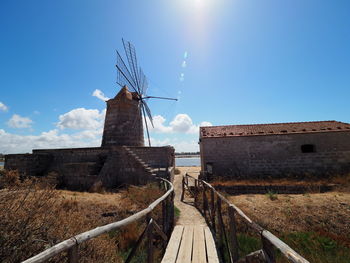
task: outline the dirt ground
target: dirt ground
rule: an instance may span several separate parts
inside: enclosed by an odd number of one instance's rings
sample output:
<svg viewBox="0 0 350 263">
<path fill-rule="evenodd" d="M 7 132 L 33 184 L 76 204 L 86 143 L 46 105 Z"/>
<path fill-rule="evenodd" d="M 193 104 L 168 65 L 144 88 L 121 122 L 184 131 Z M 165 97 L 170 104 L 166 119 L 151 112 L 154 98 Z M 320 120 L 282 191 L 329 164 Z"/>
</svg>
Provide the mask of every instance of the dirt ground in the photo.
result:
<svg viewBox="0 0 350 263">
<path fill-rule="evenodd" d="M 183 175 L 187 172 L 192 176 L 197 177 L 200 171 L 200 167 L 178 167 L 182 174 L 175 175 L 174 183 L 175 197 L 174 201 L 175 205 L 180 211 L 180 215 L 176 225 L 191 225 L 195 224 L 202 225 L 207 225 L 204 219 L 198 211 L 193 205 L 193 198 L 189 198 L 189 196 L 185 196 L 184 202 L 181 202 L 182 184 L 182 179 Z"/>
<path fill-rule="evenodd" d="M 270 196 L 272 195 L 249 195 L 229 196 L 230 201 L 242 209 L 251 219 L 267 229 L 277 233 L 282 232 L 305 231 L 313 231 L 325 234 L 338 240 L 341 240 L 350 246 L 350 193 L 338 192 L 329 192 L 331 193 L 297 195 L 285 194 Z"/>
</svg>

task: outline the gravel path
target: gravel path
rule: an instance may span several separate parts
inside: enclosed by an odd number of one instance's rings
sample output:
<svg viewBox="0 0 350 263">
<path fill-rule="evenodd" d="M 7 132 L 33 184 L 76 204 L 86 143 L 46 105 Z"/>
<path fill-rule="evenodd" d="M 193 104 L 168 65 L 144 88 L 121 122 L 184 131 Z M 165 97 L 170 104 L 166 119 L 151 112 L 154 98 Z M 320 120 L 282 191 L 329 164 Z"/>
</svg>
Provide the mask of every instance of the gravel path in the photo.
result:
<svg viewBox="0 0 350 263">
<path fill-rule="evenodd" d="M 193 199 L 185 195 L 184 202 L 180 202 L 182 190 L 182 179 L 183 175 L 187 172 L 191 172 L 191 176 L 197 177 L 199 173 L 200 167 L 176 167 L 181 170 L 181 174 L 175 175 L 174 182 L 175 197 L 174 201 L 175 205 L 180 211 L 180 216 L 176 224 L 179 225 L 196 225 L 205 226 L 206 223 L 203 217 L 193 205 Z"/>
</svg>

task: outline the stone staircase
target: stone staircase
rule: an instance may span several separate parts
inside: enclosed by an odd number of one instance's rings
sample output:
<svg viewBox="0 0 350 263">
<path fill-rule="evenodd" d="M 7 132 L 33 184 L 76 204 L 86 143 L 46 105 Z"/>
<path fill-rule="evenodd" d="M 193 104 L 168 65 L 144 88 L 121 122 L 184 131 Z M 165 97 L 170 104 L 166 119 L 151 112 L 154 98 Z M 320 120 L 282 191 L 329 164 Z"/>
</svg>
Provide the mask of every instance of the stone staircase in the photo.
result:
<svg viewBox="0 0 350 263">
<path fill-rule="evenodd" d="M 146 173 L 147 173 L 153 177 L 157 176 L 156 175 L 156 173 L 154 173 L 152 168 L 145 162 L 134 152 L 129 147 L 125 146 L 123 146 L 124 149 L 128 156 L 132 158 L 138 162 L 144 169 Z"/>
</svg>

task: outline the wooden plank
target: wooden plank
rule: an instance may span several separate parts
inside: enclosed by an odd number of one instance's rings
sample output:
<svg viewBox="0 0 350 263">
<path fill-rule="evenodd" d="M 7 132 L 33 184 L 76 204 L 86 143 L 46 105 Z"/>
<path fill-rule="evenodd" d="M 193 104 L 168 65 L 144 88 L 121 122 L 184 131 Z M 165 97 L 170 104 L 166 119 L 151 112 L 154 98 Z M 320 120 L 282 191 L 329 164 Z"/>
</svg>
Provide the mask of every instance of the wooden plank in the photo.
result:
<svg viewBox="0 0 350 263">
<path fill-rule="evenodd" d="M 179 263 L 191 263 L 192 250 L 193 240 L 193 229 L 194 229 L 192 225 L 188 225 L 184 227 L 184 230 L 182 240 L 179 251 L 178 257 L 176 262 Z"/>
<path fill-rule="evenodd" d="M 238 247 L 237 233 L 236 229 L 235 212 L 234 208 L 230 206 L 228 207 L 229 219 L 229 237 L 230 235 L 229 242 L 229 246 L 232 258 L 231 257 L 232 262 L 236 262 L 239 258 Z"/>
<path fill-rule="evenodd" d="M 149 221 L 149 226 L 147 232 L 147 262 L 149 263 L 153 263 L 154 261 L 154 254 L 153 237 L 154 237 L 153 232 L 154 225 L 153 224 L 153 219 L 152 219 L 150 214 L 148 214 L 147 217 L 147 224 Z"/>
<path fill-rule="evenodd" d="M 79 248 L 78 244 L 74 246 L 68 250 L 68 262 L 71 263 L 78 263 L 79 259 Z"/>
<path fill-rule="evenodd" d="M 193 263 L 206 263 L 206 251 L 205 242 L 204 227 L 202 226 L 195 226 L 194 228 L 193 243 L 192 262 Z"/>
<path fill-rule="evenodd" d="M 206 249 L 207 253 L 208 263 L 219 263 L 219 261 L 215 244 L 212 234 L 208 227 L 204 227 L 205 235 Z"/>
<path fill-rule="evenodd" d="M 264 250 L 258 250 L 256 251 L 251 253 L 242 258 L 237 261 L 234 262 L 238 263 L 255 262 L 268 262 L 263 251 Z"/>
<path fill-rule="evenodd" d="M 309 263 L 309 261 L 305 259 L 296 252 L 285 243 L 267 230 L 263 230 L 262 234 L 263 240 L 267 241 L 274 247 L 275 247 L 280 250 L 285 257 L 291 262 L 298 263 Z"/>
<path fill-rule="evenodd" d="M 161 262 L 164 263 L 175 263 L 177 258 L 178 253 L 182 238 L 184 228 L 185 227 L 177 225 L 179 226 L 175 226 L 173 231 L 164 256 Z"/>
</svg>

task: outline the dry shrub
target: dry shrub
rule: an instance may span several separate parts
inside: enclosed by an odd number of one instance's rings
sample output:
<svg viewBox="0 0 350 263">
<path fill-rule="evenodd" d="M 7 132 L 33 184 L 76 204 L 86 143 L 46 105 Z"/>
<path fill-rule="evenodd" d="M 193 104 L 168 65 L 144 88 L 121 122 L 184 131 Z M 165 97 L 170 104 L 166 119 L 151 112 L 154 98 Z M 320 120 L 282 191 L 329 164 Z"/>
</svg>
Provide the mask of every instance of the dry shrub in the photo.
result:
<svg viewBox="0 0 350 263">
<path fill-rule="evenodd" d="M 103 184 L 102 181 L 97 181 L 90 187 L 89 192 L 98 193 L 105 193 L 106 191 L 104 187 L 103 188 Z"/>
<path fill-rule="evenodd" d="M 7 188 L 0 191 L 0 226 L 0 258 L 5 262 L 18 262 L 25 259 L 22 255 L 31 255 L 40 251 L 45 247 L 53 245 L 51 242 L 53 238 L 48 230 L 52 227 L 56 216 L 51 208 L 55 206 L 56 198 L 57 197 L 55 191 L 49 187 L 43 190 L 41 185 L 36 184 L 35 180 L 20 180 L 18 173 L 13 170 L 4 174 L 1 179 L 2 186 Z"/>
<path fill-rule="evenodd" d="M 14 171 L 5 172 L 1 179 L 1 184 L 4 189 L 0 190 L 0 233 L 0 262 L 19 262 L 37 254 L 50 247 L 70 237 L 108 222 L 101 222 L 100 215 L 89 211 L 90 207 L 84 207 L 73 199 L 64 199 L 60 196 L 58 191 L 51 186 L 35 179 L 20 179 L 19 174 Z M 105 262 L 113 259 L 113 262 L 121 261 L 115 249 L 115 240 L 109 238 L 105 235 L 97 238 L 82 245 L 80 249 L 81 262 Z M 50 262 L 62 262 L 64 253 L 56 257 Z"/>
<path fill-rule="evenodd" d="M 148 207 L 149 205 L 163 194 L 162 190 L 159 189 L 156 183 L 152 184 L 150 184 L 146 186 L 129 186 L 126 191 L 125 197 L 129 199 L 132 203 L 132 204 L 142 208 L 142 209 Z"/>
<path fill-rule="evenodd" d="M 132 186 L 120 194 L 125 196 L 114 205 L 94 202 L 97 194 L 81 193 L 74 193 L 67 197 L 49 185 L 34 179 L 20 179 L 18 172 L 10 171 L 0 176 L 0 184 L 3 189 L 0 192 L 0 239 L 0 262 L 19 262 L 37 254 L 54 245 L 73 236 L 99 226 L 120 220 L 146 207 L 157 198 L 162 195 L 162 191 L 155 185 L 140 187 Z M 145 220 L 139 222 L 105 235 L 96 238 L 80 245 L 80 262 L 122 262 L 121 255 L 135 243 L 145 226 Z M 65 260 L 66 253 L 62 253 L 49 261 L 51 262 L 61 262 Z M 161 214 L 158 207 L 153 215 L 155 219 Z M 115 212 L 114 216 L 101 216 L 106 212 Z M 94 195 L 91 199 L 85 196 Z"/>
<path fill-rule="evenodd" d="M 117 237 L 117 244 L 118 248 L 122 251 L 126 250 L 132 246 L 137 240 L 141 234 L 140 227 L 140 226 L 138 222 L 132 223 L 131 224 L 119 230 Z"/>
<path fill-rule="evenodd" d="M 321 177 L 313 176 L 315 175 L 305 173 L 302 178 L 293 178 L 288 176 L 279 178 L 270 178 L 258 179 L 260 178 L 252 179 L 239 179 L 239 180 L 226 177 L 217 177 L 209 183 L 214 186 L 222 185 L 223 186 L 248 185 L 296 185 L 305 186 L 322 185 L 335 184 L 339 185 L 343 189 L 350 189 L 350 174 L 334 175 L 327 176 Z"/>
<path fill-rule="evenodd" d="M 0 189 L 7 187 L 11 187 L 18 186 L 20 183 L 19 174 L 17 170 L 6 171 L 2 170 L 0 176 Z"/>
</svg>

